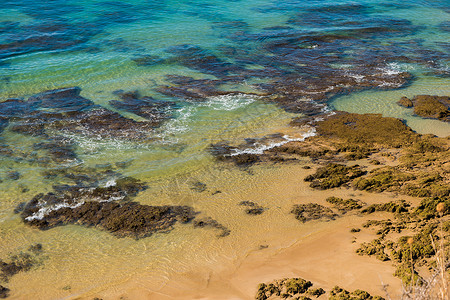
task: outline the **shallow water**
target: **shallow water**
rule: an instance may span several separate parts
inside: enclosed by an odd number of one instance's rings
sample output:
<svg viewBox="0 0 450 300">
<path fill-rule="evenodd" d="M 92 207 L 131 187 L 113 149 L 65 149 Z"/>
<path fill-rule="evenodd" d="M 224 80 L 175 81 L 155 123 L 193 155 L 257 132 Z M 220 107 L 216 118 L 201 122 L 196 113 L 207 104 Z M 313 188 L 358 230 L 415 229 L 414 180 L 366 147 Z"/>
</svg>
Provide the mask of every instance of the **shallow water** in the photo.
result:
<svg viewBox="0 0 450 300">
<path fill-rule="evenodd" d="M 61 120 L 44 117 L 32 120 L 33 114 L 46 112 L 63 113 L 74 108 L 39 104 L 21 113 L 20 101 L 16 100 L 10 112 L 3 105 L 0 114 L 0 259 L 27 249 L 32 243 L 42 243 L 44 251 L 37 267 L 11 277 L 9 282 L 0 282 L 11 289 L 12 298 L 27 299 L 31 294 L 40 299 L 87 297 L 138 277 L 150 278 L 153 283 L 142 287 L 156 290 L 177 273 L 220 265 L 234 264 L 263 244 L 270 244 L 269 252 L 291 244 L 313 229 L 299 223 L 288 213 L 292 204 L 306 199 L 293 197 L 296 192 L 308 197 L 310 191 L 302 186 L 298 191 L 294 185 L 307 171 L 287 173 L 273 166 L 259 167 L 243 170 L 217 162 L 208 150 L 211 144 L 223 142 L 240 145 L 246 138 L 257 138 L 281 132 L 287 139 L 300 139 L 311 131 L 295 133 L 287 126 L 292 118 L 304 115 L 321 115 L 333 109 L 362 113 L 374 113 L 403 118 L 414 131 L 445 136 L 450 134 L 450 124 L 439 121 L 422 119 L 395 103 L 403 96 L 411 97 L 419 94 L 450 95 L 449 68 L 449 6 L 447 1 L 398 1 L 382 3 L 372 0 L 358 1 L 287 1 L 265 0 L 237 1 L 103 1 L 85 0 L 72 4 L 59 0 L 41 2 L 28 1 L 3 1 L 0 13 L 0 104 L 12 98 L 26 99 L 48 90 L 78 86 L 82 97 L 131 121 L 154 121 L 152 118 L 110 100 L 126 101 L 123 92 L 138 91 L 137 104 L 151 97 L 165 108 L 155 112 L 163 120 L 150 128 L 134 123 L 126 130 L 111 130 L 119 119 L 118 115 L 91 131 L 66 124 L 67 115 Z M 55 191 L 55 186 L 79 184 L 70 174 L 79 172 L 100 186 L 123 176 L 131 176 L 148 183 L 149 188 L 132 199 L 147 205 L 188 205 L 231 229 L 229 237 L 217 238 L 217 230 L 178 224 L 168 233 L 159 233 L 143 239 L 119 238 L 99 229 L 72 225 L 57 227 L 44 231 L 26 226 L 14 210 L 19 203 L 29 201 L 35 194 Z M 238 202 L 250 199 L 269 209 L 260 216 L 246 216 Z M 271 190 L 270 184 L 287 178 L 294 183 L 274 185 L 282 191 Z M 206 191 L 198 192 L 191 188 L 197 181 L 206 184 Z M 51 147 L 69 152 L 63 157 L 52 156 Z M 43 133 L 29 127 L 31 121 L 44 126 Z M 16 126 L 23 123 L 29 131 L 17 130 Z M 401 77 L 408 72 L 412 78 Z"/>
</svg>

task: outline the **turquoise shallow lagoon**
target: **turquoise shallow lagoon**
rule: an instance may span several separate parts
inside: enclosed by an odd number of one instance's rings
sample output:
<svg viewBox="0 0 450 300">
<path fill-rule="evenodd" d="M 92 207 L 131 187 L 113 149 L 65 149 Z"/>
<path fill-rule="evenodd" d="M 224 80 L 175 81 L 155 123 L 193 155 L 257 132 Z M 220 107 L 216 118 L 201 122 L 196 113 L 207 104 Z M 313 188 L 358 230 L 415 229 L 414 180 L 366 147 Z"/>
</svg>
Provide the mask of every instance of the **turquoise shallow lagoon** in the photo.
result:
<svg viewBox="0 0 450 300">
<path fill-rule="evenodd" d="M 278 176 L 290 177 L 274 167 L 255 167 L 254 171 L 230 168 L 215 160 L 210 145 L 221 143 L 240 144 L 245 140 L 269 137 L 259 149 L 311 135 L 311 130 L 294 132 L 288 123 L 295 117 L 322 117 L 333 109 L 361 113 L 380 113 L 386 116 L 401 118 L 415 131 L 444 137 L 450 134 L 450 123 L 417 117 L 412 110 L 395 104 L 402 96 L 429 95 L 450 96 L 450 9 L 448 1 L 351 1 L 205 0 L 201 1 L 141 0 L 119 1 L 16 1 L 2 0 L 0 12 L 0 260 L 26 250 L 30 245 L 40 243 L 44 250 L 31 270 L 0 280 L 0 285 L 9 286 L 13 299 L 33 299 L 87 298 L 137 278 L 147 278 L 153 283 L 142 289 L 158 290 L 176 274 L 197 268 L 207 273 L 213 264 L 234 264 L 262 244 L 270 243 L 282 247 L 297 241 L 296 231 L 303 228 L 288 216 L 288 206 L 276 193 L 261 202 L 272 209 L 259 219 L 248 219 L 236 205 L 241 201 L 266 196 L 263 189 Z M 119 195 L 132 200 L 145 205 L 189 206 L 230 229 L 229 236 L 217 238 L 215 232 L 180 224 L 144 238 L 120 238 L 100 229 L 75 225 L 58 226 L 42 230 L 25 225 L 19 209 L 38 194 L 59 193 L 72 189 L 108 188 L 123 177 L 132 177 L 147 183 L 148 189 L 135 194 Z M 43 213 L 78 204 L 39 203 Z"/>
</svg>

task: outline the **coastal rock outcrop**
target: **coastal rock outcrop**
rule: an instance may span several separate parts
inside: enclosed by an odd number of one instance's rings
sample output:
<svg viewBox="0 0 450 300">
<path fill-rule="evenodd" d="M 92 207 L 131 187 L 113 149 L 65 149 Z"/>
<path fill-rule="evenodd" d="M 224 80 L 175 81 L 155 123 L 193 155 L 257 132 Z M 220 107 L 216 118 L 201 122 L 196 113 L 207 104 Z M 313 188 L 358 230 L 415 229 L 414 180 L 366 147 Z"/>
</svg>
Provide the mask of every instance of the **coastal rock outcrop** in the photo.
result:
<svg viewBox="0 0 450 300">
<path fill-rule="evenodd" d="M 446 96 L 417 95 L 410 99 L 402 97 L 398 103 L 400 105 L 408 108 L 413 107 L 414 109 L 414 113 L 417 115 L 425 118 L 438 119 L 445 122 L 450 122 L 450 97 Z"/>
</svg>

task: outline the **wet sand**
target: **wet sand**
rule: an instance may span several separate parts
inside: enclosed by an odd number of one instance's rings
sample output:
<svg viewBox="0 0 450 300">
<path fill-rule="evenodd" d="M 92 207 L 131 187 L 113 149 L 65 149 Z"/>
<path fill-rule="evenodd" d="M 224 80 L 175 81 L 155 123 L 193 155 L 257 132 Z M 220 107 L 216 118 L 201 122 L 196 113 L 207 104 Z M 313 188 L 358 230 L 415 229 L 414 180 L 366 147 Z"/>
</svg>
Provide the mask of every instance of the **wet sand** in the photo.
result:
<svg viewBox="0 0 450 300">
<path fill-rule="evenodd" d="M 97 296 L 104 299 L 173 299 L 254 299 L 259 283 L 285 278 L 298 277 L 311 281 L 315 287 L 321 287 L 327 291 L 338 285 L 348 290 L 363 289 L 374 295 L 385 296 L 381 284 L 388 284 L 390 296 L 395 298 L 401 291 L 401 280 L 393 276 L 395 269 L 389 262 L 382 262 L 373 257 L 359 256 L 355 251 L 361 243 L 373 239 L 375 234 L 368 229 L 358 233 L 351 233 L 349 229 L 358 228 L 369 219 L 386 218 L 390 214 L 380 213 L 364 216 L 350 212 L 332 221 L 312 221 L 302 224 L 291 215 L 285 214 L 282 221 L 274 211 L 276 206 L 281 207 L 284 212 L 294 204 L 308 203 L 313 202 L 325 205 L 325 199 L 330 196 L 359 199 L 367 204 L 387 202 L 396 199 L 406 199 L 414 202 L 414 198 L 385 193 L 381 194 L 374 194 L 341 188 L 324 191 L 313 190 L 303 181 L 303 177 L 313 170 L 304 170 L 301 165 L 276 165 L 272 172 L 263 172 L 264 166 L 254 166 L 253 183 L 259 182 L 246 191 L 234 197 L 255 200 L 265 196 L 271 199 L 282 199 L 272 203 L 257 201 L 261 204 L 270 208 L 260 217 L 273 224 L 267 224 L 267 228 L 251 228 L 253 222 L 258 216 L 245 216 L 236 218 L 242 222 L 232 229 L 232 235 L 248 247 L 252 244 L 256 245 L 246 251 L 229 251 L 229 255 L 226 259 L 207 264 L 192 265 L 181 272 L 171 274 L 165 283 L 154 282 L 151 276 L 143 274 L 130 279 L 126 282 L 99 292 Z M 236 188 L 229 182 L 228 187 L 220 187 L 225 195 Z M 266 231 L 267 238 L 260 248 L 256 246 Z"/>
</svg>

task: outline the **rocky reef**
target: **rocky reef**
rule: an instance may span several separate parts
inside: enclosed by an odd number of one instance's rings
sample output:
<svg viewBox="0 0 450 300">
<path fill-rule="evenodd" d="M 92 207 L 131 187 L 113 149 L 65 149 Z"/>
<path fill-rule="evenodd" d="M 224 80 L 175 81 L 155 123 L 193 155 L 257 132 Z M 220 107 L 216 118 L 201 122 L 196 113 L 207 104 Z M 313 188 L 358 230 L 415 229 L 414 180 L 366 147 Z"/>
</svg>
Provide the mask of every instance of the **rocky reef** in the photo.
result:
<svg viewBox="0 0 450 300">
<path fill-rule="evenodd" d="M 17 207 L 15 212 L 19 213 L 25 224 L 44 230 L 59 226 L 70 224 L 77 224 L 90 227 L 96 227 L 109 232 L 118 237 L 130 237 L 138 239 L 150 236 L 157 232 L 169 232 L 177 222 L 188 223 L 195 219 L 198 213 L 188 206 L 158 206 L 144 205 L 130 200 L 140 192 L 148 187 L 139 180 L 128 177 L 113 179 L 102 186 L 96 183 L 90 185 L 55 186 L 55 191 L 45 194 L 38 194 L 28 202 Z M 221 230 L 220 237 L 226 236 L 231 233 L 227 228 L 211 218 L 195 220 L 194 227 L 211 227 Z"/>
<path fill-rule="evenodd" d="M 291 213 L 294 214 L 295 218 L 303 223 L 308 221 L 321 219 L 330 220 L 334 220 L 338 215 L 331 210 L 331 209 L 316 203 L 309 203 L 307 204 L 298 204 L 293 206 Z"/>
<path fill-rule="evenodd" d="M 36 136 L 57 136 L 64 133 L 73 134 L 81 134 L 93 137 L 133 139 L 149 139 L 147 131 L 151 131 L 153 127 L 158 127 L 162 122 L 171 116 L 169 111 L 175 104 L 170 102 L 157 101 L 149 97 L 141 97 L 136 93 L 119 93 L 123 101 L 111 101 L 112 106 L 122 110 L 134 113 L 147 119 L 147 121 L 137 121 L 123 116 L 104 107 L 97 105 L 90 100 L 80 96 L 81 90 L 78 86 L 45 91 L 30 97 L 27 101 L 19 99 L 10 99 L 0 103 L 1 112 L 0 116 L 4 124 L 10 123 L 10 129 L 15 132 Z"/>
<path fill-rule="evenodd" d="M 410 99 L 406 97 L 402 97 L 397 103 L 402 106 L 408 108 L 414 107 L 414 113 L 419 116 L 426 118 L 437 119 L 446 122 L 450 122 L 450 97 L 446 96 L 419 95 L 418 95 Z"/>
<path fill-rule="evenodd" d="M 384 298 L 377 296 L 371 296 L 368 292 L 361 290 L 357 290 L 350 292 L 338 286 L 336 286 L 327 293 L 322 287 L 313 288 L 313 282 L 300 278 L 285 278 L 283 279 L 275 280 L 269 283 L 261 283 L 259 284 L 257 293 L 255 297 L 256 300 L 277 299 L 290 299 L 307 300 L 312 298 L 310 297 L 318 298 L 323 295 L 328 294 L 328 299 L 333 300 L 342 300 L 346 299 L 351 300 L 384 300 Z"/>
</svg>

